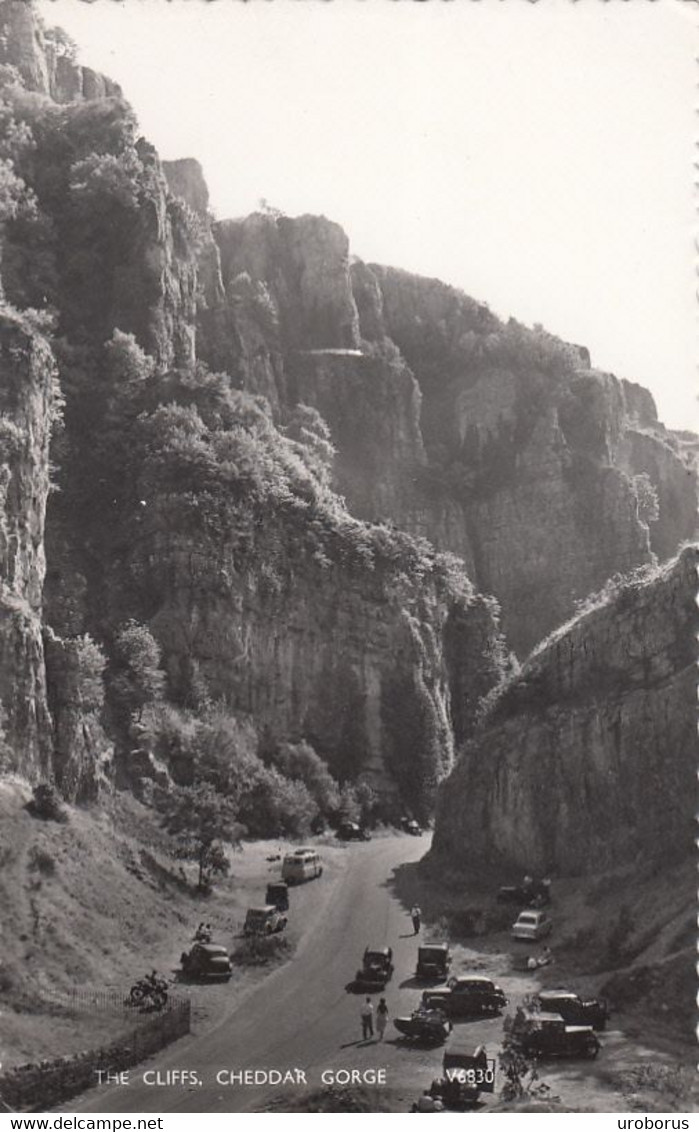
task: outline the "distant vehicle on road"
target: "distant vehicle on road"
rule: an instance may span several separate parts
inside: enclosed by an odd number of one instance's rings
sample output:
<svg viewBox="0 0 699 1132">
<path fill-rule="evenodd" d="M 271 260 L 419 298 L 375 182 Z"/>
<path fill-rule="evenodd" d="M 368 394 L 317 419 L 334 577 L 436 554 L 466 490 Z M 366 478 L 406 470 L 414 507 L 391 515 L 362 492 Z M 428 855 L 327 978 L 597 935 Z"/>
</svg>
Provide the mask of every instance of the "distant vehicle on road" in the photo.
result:
<svg viewBox="0 0 699 1132">
<path fill-rule="evenodd" d="M 266 905 L 273 905 L 281 911 L 287 911 L 289 907 L 289 894 L 288 885 L 284 882 L 274 882 L 267 885 L 265 897 Z"/>
<path fill-rule="evenodd" d="M 355 986 L 361 989 L 378 991 L 383 990 L 392 977 L 394 969 L 392 960 L 393 956 L 391 947 L 383 947 L 379 948 L 366 948 L 363 957 L 361 969 L 356 972 Z"/>
<path fill-rule="evenodd" d="M 423 832 L 422 828 L 416 820 L 403 817 L 400 822 L 401 829 L 406 832 L 414 836 L 421 836 Z"/>
<path fill-rule="evenodd" d="M 283 931 L 287 924 L 287 917 L 276 907 L 272 905 L 248 909 L 243 931 L 245 935 L 270 935 Z"/>
<path fill-rule="evenodd" d="M 315 850 L 308 848 L 302 848 L 284 857 L 281 874 L 283 881 L 291 885 L 322 876 L 323 868 L 319 854 Z"/>
<path fill-rule="evenodd" d="M 454 1044 L 452 1038 L 443 1056 L 442 1077 L 433 1081 L 430 1090 L 430 1095 L 439 1097 L 447 1110 L 463 1110 L 476 1103 L 481 1092 L 493 1093 L 495 1078 L 495 1060 L 487 1057 L 486 1048 L 481 1045 L 474 1047 L 470 1045 Z"/>
<path fill-rule="evenodd" d="M 601 1031 L 605 1029 L 610 1014 L 606 1001 L 594 998 L 588 999 L 583 999 L 578 995 L 571 991 L 550 989 L 541 992 L 534 1000 L 534 1005 L 536 1009 L 544 1013 L 552 1013 L 560 1015 L 567 1025 L 576 1025 L 591 1026 L 596 1030 Z"/>
<path fill-rule="evenodd" d="M 552 931 L 552 920 L 545 912 L 531 910 L 521 912 L 511 929 L 511 934 L 514 939 L 528 941 L 545 939 Z"/>
<path fill-rule="evenodd" d="M 537 1058 L 595 1058 L 599 1052 L 601 1044 L 592 1027 L 583 1025 L 567 1025 L 561 1015 L 545 1013 L 533 1013 L 526 1016 L 518 1033 L 523 1052 L 527 1055 Z"/>
<path fill-rule="evenodd" d="M 341 840 L 352 841 L 367 841 L 371 840 L 369 833 L 357 823 L 349 821 L 344 821 L 339 826 L 336 833 L 337 838 Z"/>
<path fill-rule="evenodd" d="M 418 947 L 418 957 L 415 975 L 416 979 L 421 981 L 440 980 L 447 980 L 451 961 L 451 957 L 448 943 L 440 942 Z"/>
<path fill-rule="evenodd" d="M 445 986 L 423 992 L 422 1003 L 428 1007 L 441 1009 L 450 1018 L 461 1018 L 500 1013 L 508 1001 L 501 987 L 488 978 L 477 976 L 462 976 L 451 978 Z"/>
<path fill-rule="evenodd" d="M 228 952 L 225 947 L 208 943 L 195 943 L 189 952 L 183 952 L 180 958 L 182 972 L 189 977 L 213 980 L 230 980 L 232 972 L 232 964 Z"/>
</svg>

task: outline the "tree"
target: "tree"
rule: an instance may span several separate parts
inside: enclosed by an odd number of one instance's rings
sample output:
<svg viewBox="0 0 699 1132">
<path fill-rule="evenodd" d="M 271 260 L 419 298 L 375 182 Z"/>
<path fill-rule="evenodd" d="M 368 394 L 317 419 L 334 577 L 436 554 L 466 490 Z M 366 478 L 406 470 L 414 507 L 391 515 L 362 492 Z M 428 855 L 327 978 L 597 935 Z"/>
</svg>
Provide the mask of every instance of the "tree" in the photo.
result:
<svg viewBox="0 0 699 1132">
<path fill-rule="evenodd" d="M 161 650 L 147 627 L 131 619 L 117 633 L 114 644 L 114 673 L 109 683 L 113 699 L 120 708 L 140 720 L 145 706 L 159 699 L 164 691 L 164 675 L 160 668 Z"/>
<path fill-rule="evenodd" d="M 633 477 L 632 486 L 637 501 L 638 517 L 646 525 L 658 521 L 660 513 L 658 494 L 648 474 L 642 473 Z"/>
<path fill-rule="evenodd" d="M 214 877 L 226 875 L 229 870 L 229 862 L 222 843 L 229 842 L 237 845 L 245 831 L 244 827 L 237 822 L 235 808 L 232 800 L 217 793 L 209 783 L 201 783 L 192 787 L 180 788 L 166 795 L 162 804 L 164 828 L 176 838 L 175 855 L 178 859 L 192 861 L 198 865 L 197 889 L 207 893 L 212 886 Z"/>
<path fill-rule="evenodd" d="M 272 757 L 273 764 L 285 778 L 304 784 L 321 812 L 326 815 L 338 809 L 340 802 L 340 794 L 338 784 L 330 772 L 326 763 L 305 740 L 297 744 L 283 743 L 276 751 Z"/>
</svg>

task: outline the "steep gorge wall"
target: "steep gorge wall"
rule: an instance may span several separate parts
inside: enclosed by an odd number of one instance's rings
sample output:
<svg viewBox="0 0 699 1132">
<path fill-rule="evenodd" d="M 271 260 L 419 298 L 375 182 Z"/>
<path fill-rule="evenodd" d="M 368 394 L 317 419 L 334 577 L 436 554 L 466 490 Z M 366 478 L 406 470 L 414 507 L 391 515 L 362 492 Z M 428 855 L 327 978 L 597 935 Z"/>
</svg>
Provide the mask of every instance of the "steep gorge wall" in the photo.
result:
<svg viewBox="0 0 699 1132">
<path fill-rule="evenodd" d="M 610 575 L 650 561 L 653 552 L 664 560 L 697 531 L 697 471 L 659 420 L 651 395 L 641 387 L 591 368 L 587 349 L 562 343 L 540 330 L 533 334 L 512 323 L 503 326 L 484 306 L 436 280 L 422 279 L 394 269 L 361 265 L 362 295 L 372 292 L 366 275 L 375 276 L 374 298 L 358 305 L 371 313 L 362 323 L 374 339 L 389 336 L 399 347 L 418 381 L 422 395 L 421 426 L 431 469 L 425 485 L 434 504 L 416 511 L 416 530 L 442 547 L 456 550 L 473 564 L 473 577 L 480 589 L 497 594 L 509 640 L 521 656 L 573 611 L 574 601 L 599 588 Z M 647 526 L 640 516 L 632 478 L 646 472 L 659 495 L 660 519 Z M 449 502 L 445 525 L 444 500 Z"/>
<path fill-rule="evenodd" d="M 474 866 L 479 860 L 496 861 L 520 872 L 534 870 L 570 874 L 593 872 L 655 856 L 665 862 L 685 857 L 694 843 L 697 747 L 695 712 L 696 547 L 689 547 L 650 579 L 622 586 L 610 600 L 563 629 L 527 661 L 520 676 L 509 684 L 494 703 L 481 729 L 461 752 L 455 769 L 440 791 L 433 851 L 436 856 Z"/>
<path fill-rule="evenodd" d="M 44 522 L 49 483 L 49 445 L 50 423 L 55 410 L 55 361 L 45 338 L 17 315 L 0 313 L 0 329 L 0 515 L 0 687 L 1 723 L 0 764 L 35 777 L 49 768 L 52 747 L 50 718 L 47 705 L 41 619 L 44 572 Z"/>
<path fill-rule="evenodd" d="M 461 557 L 480 590 L 497 594 L 510 642 L 521 657 L 611 575 L 671 554 L 696 531 L 697 470 L 658 419 L 651 395 L 643 388 L 591 368 L 588 350 L 495 318 L 485 305 L 440 282 L 349 259 L 347 239 L 338 227 L 323 218 L 259 215 L 215 225 L 202 260 L 199 320 L 200 349 L 211 366 L 233 373 L 240 387 L 266 396 L 280 421 L 298 400 L 316 407 L 328 421 L 337 450 L 334 481 L 354 514 L 391 521 Z M 639 512 L 634 476 L 647 473 L 659 496 L 660 518 L 648 526 Z M 196 173 L 173 170 L 172 185 L 195 205 L 204 198 Z"/>
</svg>

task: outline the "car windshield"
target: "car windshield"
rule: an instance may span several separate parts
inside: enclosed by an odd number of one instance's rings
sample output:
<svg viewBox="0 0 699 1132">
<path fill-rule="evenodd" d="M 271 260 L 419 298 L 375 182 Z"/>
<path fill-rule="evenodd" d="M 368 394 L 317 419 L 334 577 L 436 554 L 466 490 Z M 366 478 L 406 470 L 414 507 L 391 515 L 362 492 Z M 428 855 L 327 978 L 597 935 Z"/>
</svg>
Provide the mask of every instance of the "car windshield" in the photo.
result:
<svg viewBox="0 0 699 1132">
<path fill-rule="evenodd" d="M 522 913 L 519 917 L 519 922 L 527 924 L 535 924 L 539 922 L 539 918 L 536 914 L 532 913 Z"/>
<path fill-rule="evenodd" d="M 438 947 L 431 948 L 429 947 L 424 947 L 418 949 L 418 957 L 422 960 L 440 960 L 444 957 L 446 953 L 444 948 Z"/>
</svg>

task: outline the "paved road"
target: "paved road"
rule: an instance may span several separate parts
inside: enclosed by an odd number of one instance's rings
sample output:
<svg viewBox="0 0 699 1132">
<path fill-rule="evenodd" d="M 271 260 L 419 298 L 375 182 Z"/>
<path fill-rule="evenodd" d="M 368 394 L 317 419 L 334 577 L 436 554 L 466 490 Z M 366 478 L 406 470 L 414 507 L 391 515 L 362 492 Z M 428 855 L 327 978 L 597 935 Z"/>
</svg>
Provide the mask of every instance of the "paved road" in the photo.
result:
<svg viewBox="0 0 699 1132">
<path fill-rule="evenodd" d="M 276 1090 L 258 1086 L 217 1084 L 217 1072 L 266 1069 L 301 1070 L 310 1086 L 320 1086 L 323 1069 L 386 1067 L 389 1086 L 411 1075 L 416 1067 L 415 1055 L 390 1041 L 384 1045 L 360 1042 L 359 1011 L 362 998 L 344 989 L 355 973 L 365 946 L 392 945 L 396 973 L 386 992 L 392 1017 L 416 1005 L 421 991 L 413 986 L 400 987 L 415 968 L 416 943 L 408 916 L 387 885 L 394 867 L 420 858 L 429 848 L 428 839 L 393 836 L 347 847 L 348 862 L 324 901 L 315 901 L 314 926 L 302 940 L 294 958 L 263 981 L 224 1022 L 206 1034 L 187 1037 L 131 1071 L 129 1086 L 93 1088 L 69 1108 L 73 1111 L 118 1112 L 248 1112 Z M 197 1073 L 202 1085 L 145 1085 L 142 1073 L 156 1068 L 164 1081 L 169 1070 L 184 1069 Z M 331 884 L 326 877 L 312 884 Z M 308 885 L 293 896 L 305 895 Z M 388 1038 L 397 1036 L 390 1026 Z"/>
</svg>

